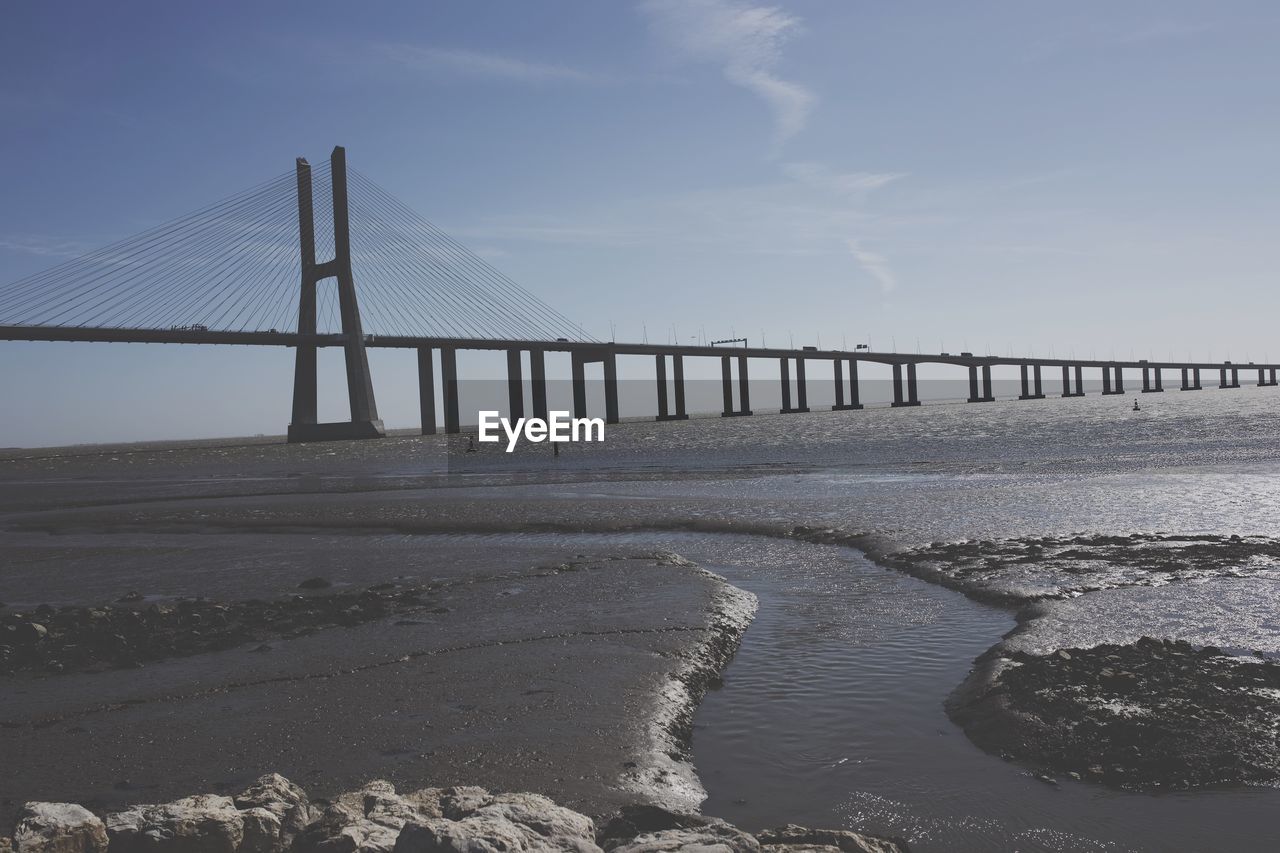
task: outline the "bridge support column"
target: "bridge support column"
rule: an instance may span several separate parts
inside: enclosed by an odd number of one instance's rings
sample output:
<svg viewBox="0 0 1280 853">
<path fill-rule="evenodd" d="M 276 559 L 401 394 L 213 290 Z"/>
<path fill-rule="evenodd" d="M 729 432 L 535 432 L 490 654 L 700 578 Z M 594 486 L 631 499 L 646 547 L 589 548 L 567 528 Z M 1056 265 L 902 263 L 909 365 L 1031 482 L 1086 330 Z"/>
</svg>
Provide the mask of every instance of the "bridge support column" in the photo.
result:
<svg viewBox="0 0 1280 853">
<path fill-rule="evenodd" d="M 1188 368 L 1183 367 L 1181 370 L 1181 391 L 1192 390 L 1189 381 Z"/>
<path fill-rule="evenodd" d="M 1081 365 L 1076 365 L 1074 368 L 1075 386 L 1075 396 L 1084 397 L 1085 393 L 1083 389 L 1083 369 Z"/>
<path fill-rule="evenodd" d="M 545 420 L 548 418 L 547 389 L 545 370 L 545 351 L 537 348 L 530 351 L 531 399 L 534 416 Z"/>
<path fill-rule="evenodd" d="M 1259 368 L 1258 371 L 1258 383 L 1257 383 L 1259 387 L 1265 387 L 1267 384 L 1265 376 L 1264 368 Z"/>
<path fill-rule="evenodd" d="M 312 336 L 316 334 L 316 287 L 325 278 L 335 278 L 337 283 L 350 412 L 350 422 L 317 423 L 317 363 L 315 343 L 300 343 L 295 354 L 295 381 L 292 419 L 288 431 L 288 441 L 292 443 L 314 441 L 384 437 L 385 429 L 378 416 L 366 352 L 351 263 L 345 149 L 336 146 L 331 157 L 334 259 L 322 264 L 316 264 L 311 169 L 306 160 L 299 158 L 296 165 L 301 271 L 298 329 L 299 335 Z"/>
<path fill-rule="evenodd" d="M 1269 386 L 1276 386 L 1277 384 L 1276 368 L 1269 368 Z"/>
<path fill-rule="evenodd" d="M 673 361 L 675 408 L 675 418 L 680 419 L 688 419 L 686 408 L 684 371 L 683 366 L 683 356 L 674 354 Z"/>
<path fill-rule="evenodd" d="M 433 354 L 432 347 L 419 347 L 417 350 L 420 408 L 421 435 L 432 435 L 437 433 Z"/>
<path fill-rule="evenodd" d="M 1219 389 L 1225 389 L 1230 387 L 1227 378 L 1227 369 L 1224 367 L 1220 369 L 1220 380 Z"/>
<path fill-rule="evenodd" d="M 990 365 L 982 365 L 982 375 L 984 391 L 982 397 L 982 401 L 990 402 L 995 400 Z"/>
<path fill-rule="evenodd" d="M 780 360 L 780 372 L 782 399 L 781 413 L 797 413 L 808 412 L 807 401 L 807 388 L 805 376 L 805 361 L 801 358 L 796 358 L 796 406 L 792 406 L 790 358 L 783 356 Z"/>
<path fill-rule="evenodd" d="M 667 379 L 666 372 L 666 358 L 663 354 L 655 355 L 656 384 L 658 411 L 656 420 L 661 421 L 669 419 Z"/>
<path fill-rule="evenodd" d="M 746 416 L 751 415 L 749 396 L 749 380 L 746 356 L 738 356 L 739 401 L 739 407 L 736 411 L 733 406 L 732 369 L 730 356 L 722 356 L 723 408 L 722 417 Z"/>
<path fill-rule="evenodd" d="M 782 356 L 779 360 L 781 393 L 782 407 L 780 413 L 788 413 L 793 411 L 791 404 L 791 386 L 789 358 Z"/>
<path fill-rule="evenodd" d="M 1042 372 L 1041 365 L 1033 365 L 1033 388 L 1034 390 L 1033 397 L 1037 399 L 1044 399 L 1042 380 Z"/>
<path fill-rule="evenodd" d="M 969 379 L 969 393 L 968 402 L 972 403 L 981 401 L 979 390 L 978 368 L 975 364 L 968 367 Z"/>
<path fill-rule="evenodd" d="M 606 419 L 607 424 L 618 424 L 620 419 L 618 392 L 618 384 L 616 366 L 616 354 L 610 350 L 605 353 L 603 358 Z"/>
<path fill-rule="evenodd" d="M 1102 368 L 1102 380 L 1103 386 L 1102 395 L 1110 395 L 1116 392 L 1112 391 L 1111 366 L 1104 365 Z"/>
<path fill-rule="evenodd" d="M 1066 365 L 1062 365 L 1062 397 L 1072 397 L 1070 368 Z"/>
<path fill-rule="evenodd" d="M 807 405 L 807 393 L 806 362 L 804 358 L 796 358 L 796 366 L 797 412 L 806 412 L 810 411 Z"/>
<path fill-rule="evenodd" d="M 1159 393 L 1163 392 L 1162 375 L 1162 369 L 1156 366 L 1153 370 L 1153 374 L 1154 386 L 1153 391 Z"/>
<path fill-rule="evenodd" d="M 1150 379 L 1150 371 L 1149 367 L 1145 366 L 1142 369 L 1142 393 L 1150 393 L 1152 389 Z"/>
<path fill-rule="evenodd" d="M 839 358 L 833 361 L 835 403 L 833 410 L 844 409 L 844 392 L 843 369 L 843 363 Z"/>
<path fill-rule="evenodd" d="M 513 420 L 524 417 L 524 404 L 522 363 L 522 351 L 517 349 L 510 349 L 506 351 L 507 369 L 508 397 L 508 407 L 509 417 Z"/>
<path fill-rule="evenodd" d="M 915 363 L 906 363 L 906 392 L 904 400 L 903 377 L 903 364 L 893 364 L 894 390 L 894 396 L 893 407 L 912 406 L 920 405 Z"/>
<path fill-rule="evenodd" d="M 571 357 L 571 377 L 573 401 L 574 417 L 579 418 L 587 418 L 587 400 L 585 374 L 585 362 L 583 356 L 575 350 Z"/>
<path fill-rule="evenodd" d="M 673 366 L 675 377 L 675 414 L 670 413 L 668 398 L 666 361 L 667 357 L 660 354 L 655 356 L 656 364 L 657 380 L 658 413 L 656 420 L 662 421 L 687 419 L 687 415 L 684 410 L 684 397 L 682 357 L 678 355 L 672 356 Z"/>
<path fill-rule="evenodd" d="M 849 379 L 849 386 L 848 403 L 844 402 L 843 383 L 841 364 L 841 360 L 837 359 L 835 363 L 835 372 L 837 392 L 837 402 L 832 410 L 855 410 L 864 408 L 860 401 L 858 371 L 858 364 L 856 358 L 851 357 L 847 359 Z"/>
<path fill-rule="evenodd" d="M 1123 367 L 1117 364 L 1114 368 L 1114 393 L 1122 395 L 1125 394 L 1123 382 Z"/>
<path fill-rule="evenodd" d="M 445 428 L 446 434 L 456 434 L 460 432 L 459 394 L 456 361 L 456 350 L 451 347 L 441 347 L 440 352 L 444 407 Z"/>
<path fill-rule="evenodd" d="M 1031 398 L 1029 387 L 1028 369 L 1028 365 L 1022 364 L 1020 368 L 1021 391 L 1019 397 L 1020 400 L 1025 400 Z"/>
<path fill-rule="evenodd" d="M 1233 367 L 1231 370 L 1231 383 L 1229 387 L 1234 388 L 1239 388 L 1238 368 Z"/>
<path fill-rule="evenodd" d="M 1196 368 L 1193 368 L 1193 384 L 1191 390 L 1202 390 L 1200 368 Z"/>
</svg>

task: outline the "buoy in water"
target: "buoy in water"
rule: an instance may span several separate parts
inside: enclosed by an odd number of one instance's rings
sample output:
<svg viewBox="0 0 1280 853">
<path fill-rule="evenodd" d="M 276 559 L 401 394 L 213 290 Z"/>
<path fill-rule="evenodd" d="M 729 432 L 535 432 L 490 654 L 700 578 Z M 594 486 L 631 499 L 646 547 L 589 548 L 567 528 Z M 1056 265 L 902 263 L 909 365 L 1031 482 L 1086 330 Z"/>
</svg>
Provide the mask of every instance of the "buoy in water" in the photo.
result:
<svg viewBox="0 0 1280 853">
<path fill-rule="evenodd" d="M 1141 410 L 1139 404 L 1137 400 L 1135 400 L 1133 406 L 1133 411 L 1139 411 Z"/>
</svg>

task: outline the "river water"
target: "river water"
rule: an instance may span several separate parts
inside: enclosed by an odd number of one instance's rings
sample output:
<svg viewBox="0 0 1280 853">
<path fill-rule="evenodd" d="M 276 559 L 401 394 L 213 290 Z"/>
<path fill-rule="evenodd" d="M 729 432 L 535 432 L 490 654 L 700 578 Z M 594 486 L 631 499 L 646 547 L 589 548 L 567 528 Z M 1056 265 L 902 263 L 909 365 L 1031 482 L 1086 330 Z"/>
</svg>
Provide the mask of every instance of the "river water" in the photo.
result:
<svg viewBox="0 0 1280 853">
<path fill-rule="evenodd" d="M 60 502 L 71 489 L 83 503 L 111 503 L 124 469 L 143 475 L 170 470 L 182 495 L 359 493 L 403 495 L 403 511 L 379 504 L 377 514 L 403 531 L 426 496 L 483 502 L 484 518 L 466 517 L 458 525 L 540 522 L 545 532 L 451 537 L 453 550 L 478 555 L 643 548 L 675 551 L 760 596 L 760 610 L 720 688 L 708 694 L 695 719 L 694 759 L 709 796 L 704 810 L 752 829 L 777 824 L 840 825 L 903 836 L 921 851 L 1280 850 L 1280 788 L 1265 787 L 1159 794 L 1127 793 L 1065 778 L 1050 782 L 974 747 L 943 711 L 943 703 L 979 656 L 1012 630 L 1022 601 L 1050 595 L 1012 641 L 1035 652 L 1161 635 L 1231 649 L 1279 653 L 1280 389 L 1245 388 L 1141 395 L 1142 412 L 1131 411 L 1133 395 L 760 417 L 657 424 L 637 422 L 611 428 L 604 446 L 573 446 L 554 458 L 545 446 L 467 454 L 464 439 L 399 439 L 344 447 L 212 444 L 195 455 L 121 454 L 108 463 L 18 452 L 31 480 L 15 508 Z M 826 527 L 863 536 L 839 544 L 812 531 Z M 789 530 L 808 527 L 790 538 L 750 535 L 753 529 Z M 150 486 L 164 498 L 163 476 Z"/>
</svg>

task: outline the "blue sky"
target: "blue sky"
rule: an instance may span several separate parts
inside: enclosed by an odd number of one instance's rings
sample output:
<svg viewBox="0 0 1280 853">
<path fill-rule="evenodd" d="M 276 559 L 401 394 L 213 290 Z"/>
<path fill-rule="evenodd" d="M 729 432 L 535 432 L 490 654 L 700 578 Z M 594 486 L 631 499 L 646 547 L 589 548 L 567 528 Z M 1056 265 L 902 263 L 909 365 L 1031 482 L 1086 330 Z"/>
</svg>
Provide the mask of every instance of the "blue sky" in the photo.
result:
<svg viewBox="0 0 1280 853">
<path fill-rule="evenodd" d="M 541 2 L 11 4 L 0 37 L 4 203 L 0 205 L 0 281 L 14 281 L 80 251 L 118 239 L 289 169 L 298 154 L 321 160 L 335 143 L 348 146 L 350 162 L 600 338 L 634 340 L 746 335 L 769 344 L 868 341 L 881 348 L 1147 357 L 1278 358 L 1275 235 L 1280 219 L 1279 6 L 1266 2 L 919 3 L 693 0 Z M 108 345 L 0 344 L 0 394 L 12 404 L 0 412 L 0 444 L 280 431 L 287 420 L 291 363 L 287 352 Z M 409 360 L 379 355 L 375 375 L 386 420 L 409 426 L 415 409 Z M 477 359 L 469 370 L 490 373 L 496 362 Z"/>
</svg>

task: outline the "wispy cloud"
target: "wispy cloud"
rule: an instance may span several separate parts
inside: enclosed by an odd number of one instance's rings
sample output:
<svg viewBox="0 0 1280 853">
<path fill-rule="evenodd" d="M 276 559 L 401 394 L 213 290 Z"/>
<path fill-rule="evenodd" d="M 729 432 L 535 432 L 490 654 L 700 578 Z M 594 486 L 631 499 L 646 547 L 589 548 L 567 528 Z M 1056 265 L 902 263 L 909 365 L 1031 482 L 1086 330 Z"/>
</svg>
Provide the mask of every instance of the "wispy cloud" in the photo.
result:
<svg viewBox="0 0 1280 853">
<path fill-rule="evenodd" d="M 766 102 L 774 114 L 776 141 L 784 141 L 803 129 L 816 99 L 813 93 L 799 84 L 782 79 L 775 72 L 783 44 L 800 29 L 800 21 L 775 7 L 750 5 L 732 0 L 645 0 L 641 7 L 650 18 L 655 32 L 684 59 L 721 64 L 727 80 L 752 92 Z"/>
<path fill-rule="evenodd" d="M 851 239 L 846 242 L 849 249 L 854 258 L 864 271 L 874 279 L 885 295 L 897 289 L 897 282 L 888 260 L 884 255 L 867 249 L 857 240 Z"/>
<path fill-rule="evenodd" d="M 0 250 L 12 251 L 42 256 L 59 257 L 74 257 L 83 254 L 92 247 L 82 242 L 50 237 L 30 235 L 0 235 Z"/>
<path fill-rule="evenodd" d="M 786 176 L 804 185 L 844 195 L 861 196 L 871 191 L 885 186 L 906 176 L 904 173 L 850 172 L 844 173 L 838 172 L 822 164 L 810 162 L 793 162 L 782 165 L 782 171 Z"/>
<path fill-rule="evenodd" d="M 450 48 L 424 47 L 398 43 L 378 43 L 373 47 L 383 58 L 405 68 L 424 72 L 456 74 L 466 76 L 529 83 L 594 83 L 603 81 L 604 76 L 560 65 L 530 61 L 497 54 Z"/>
</svg>

